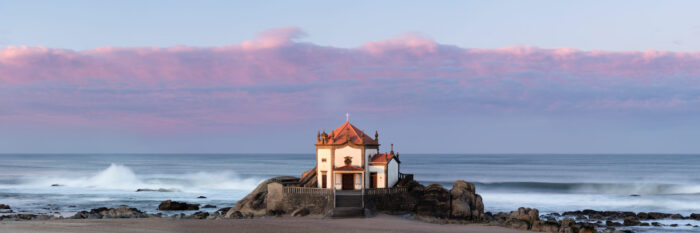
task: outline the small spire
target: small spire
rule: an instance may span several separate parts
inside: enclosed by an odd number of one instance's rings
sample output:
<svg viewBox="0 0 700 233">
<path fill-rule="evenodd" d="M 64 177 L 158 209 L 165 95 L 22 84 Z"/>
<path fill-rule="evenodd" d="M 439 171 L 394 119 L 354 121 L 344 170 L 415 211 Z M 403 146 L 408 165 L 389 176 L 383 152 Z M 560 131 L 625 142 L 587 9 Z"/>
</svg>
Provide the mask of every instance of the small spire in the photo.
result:
<svg viewBox="0 0 700 233">
<path fill-rule="evenodd" d="M 349 113 L 346 112 L 345 117 L 346 115 L 346 122 L 349 122 L 349 115 L 350 117 Z"/>
<path fill-rule="evenodd" d="M 375 141 L 379 142 L 378 141 L 378 131 L 375 130 Z"/>
<path fill-rule="evenodd" d="M 394 152 L 394 145 L 392 142 L 391 147 L 391 152 L 389 153 L 393 154 Z"/>
</svg>

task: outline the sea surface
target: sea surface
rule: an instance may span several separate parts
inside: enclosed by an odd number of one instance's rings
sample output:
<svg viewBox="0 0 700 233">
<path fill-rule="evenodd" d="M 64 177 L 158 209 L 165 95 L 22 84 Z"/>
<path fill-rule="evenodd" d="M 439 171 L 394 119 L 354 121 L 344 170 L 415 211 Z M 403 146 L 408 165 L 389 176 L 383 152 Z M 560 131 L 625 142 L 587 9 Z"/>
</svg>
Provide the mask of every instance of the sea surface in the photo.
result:
<svg viewBox="0 0 700 233">
<path fill-rule="evenodd" d="M 11 205 L 16 212 L 45 213 L 68 216 L 78 211 L 99 207 L 115 207 L 126 205 L 156 214 L 158 204 L 165 199 L 215 205 L 219 208 L 232 206 L 265 179 L 277 176 L 298 176 L 315 165 L 315 154 L 0 154 L 0 203 Z M 476 183 L 477 193 L 482 195 L 486 211 L 496 212 L 514 210 L 521 206 L 537 208 L 543 213 L 588 209 L 643 212 L 651 211 L 683 214 L 700 213 L 700 155 L 683 155 L 647 154 L 641 155 L 511 154 L 401 154 L 401 172 L 415 174 L 415 179 L 424 184 L 437 183 L 449 188 L 455 180 L 464 180 Z M 665 231 L 692 232 L 700 229 L 682 226 L 687 223 L 700 226 L 700 221 L 687 220 L 679 221 L 667 220 L 682 225 Z M 170 189 L 175 192 L 136 192 L 137 189 Z"/>
</svg>

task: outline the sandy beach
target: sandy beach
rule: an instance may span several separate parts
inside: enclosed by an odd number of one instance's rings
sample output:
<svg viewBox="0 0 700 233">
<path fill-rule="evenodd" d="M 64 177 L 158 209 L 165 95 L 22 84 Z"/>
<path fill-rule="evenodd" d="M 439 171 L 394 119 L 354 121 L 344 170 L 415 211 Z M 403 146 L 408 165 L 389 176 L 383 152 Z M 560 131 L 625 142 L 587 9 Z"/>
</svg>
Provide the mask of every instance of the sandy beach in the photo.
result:
<svg viewBox="0 0 700 233">
<path fill-rule="evenodd" d="M 179 232 L 298 232 L 430 232 L 462 232 L 485 233 L 510 233 L 527 232 L 507 228 L 477 224 L 462 225 L 456 224 L 435 224 L 388 215 L 379 215 L 373 218 L 327 219 L 308 217 L 304 218 L 284 217 L 275 217 L 251 219 L 202 220 L 182 219 L 184 220 L 150 218 L 140 219 L 73 219 L 42 221 L 0 221 L 0 233 L 54 233 L 63 232 L 80 233 L 84 232 L 125 233 L 139 232 L 150 233 Z"/>
</svg>

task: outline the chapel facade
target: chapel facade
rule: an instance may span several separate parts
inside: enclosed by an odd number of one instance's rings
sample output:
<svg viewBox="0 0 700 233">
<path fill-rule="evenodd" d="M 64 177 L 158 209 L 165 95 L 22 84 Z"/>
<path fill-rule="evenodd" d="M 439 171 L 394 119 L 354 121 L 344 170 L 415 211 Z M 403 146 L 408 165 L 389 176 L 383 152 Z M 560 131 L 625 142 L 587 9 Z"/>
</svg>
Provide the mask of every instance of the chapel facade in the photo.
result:
<svg viewBox="0 0 700 233">
<path fill-rule="evenodd" d="M 316 170 L 318 187 L 323 188 L 341 190 L 358 190 L 374 188 L 386 188 L 393 187 L 399 180 L 400 161 L 398 152 L 394 152 L 392 143 L 390 152 L 380 153 L 380 147 L 377 130 L 371 137 L 347 121 L 344 124 L 329 133 L 324 132 L 317 132 L 316 151 Z"/>
</svg>

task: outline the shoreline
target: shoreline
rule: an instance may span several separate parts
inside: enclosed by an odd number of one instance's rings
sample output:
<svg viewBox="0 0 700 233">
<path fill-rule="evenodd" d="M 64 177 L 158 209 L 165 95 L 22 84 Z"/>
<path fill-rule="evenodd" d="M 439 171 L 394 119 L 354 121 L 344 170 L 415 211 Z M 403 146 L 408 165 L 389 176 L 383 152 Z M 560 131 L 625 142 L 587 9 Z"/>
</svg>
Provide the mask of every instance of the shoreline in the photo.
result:
<svg viewBox="0 0 700 233">
<path fill-rule="evenodd" d="M 147 232 L 151 233 L 170 232 L 301 232 L 328 232 L 330 228 L 334 232 L 445 232 L 522 233 L 529 232 L 485 224 L 437 224 L 385 214 L 379 214 L 372 218 L 349 218 L 343 219 L 323 218 L 315 216 L 301 217 L 265 217 L 250 219 L 226 219 L 208 220 L 186 219 L 156 218 L 95 219 L 72 219 L 21 221 L 0 221 L 0 233 L 24 233 L 73 232 L 77 233 L 98 232 L 111 232 L 115 233 L 132 232 Z"/>
</svg>

